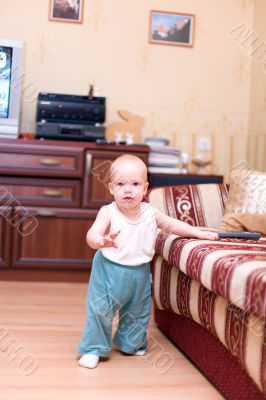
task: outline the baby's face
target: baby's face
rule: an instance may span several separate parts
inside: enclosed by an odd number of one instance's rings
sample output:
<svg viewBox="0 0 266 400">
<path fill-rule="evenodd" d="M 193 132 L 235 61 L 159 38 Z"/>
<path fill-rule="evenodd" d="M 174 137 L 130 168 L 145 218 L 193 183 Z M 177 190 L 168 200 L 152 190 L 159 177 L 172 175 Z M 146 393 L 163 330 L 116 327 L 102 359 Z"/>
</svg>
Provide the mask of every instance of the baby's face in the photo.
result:
<svg viewBox="0 0 266 400">
<path fill-rule="evenodd" d="M 112 179 L 109 185 L 110 192 L 114 197 L 114 199 L 119 207 L 123 209 L 124 208 L 130 209 L 138 207 L 147 191 L 148 185 L 146 177 L 146 170 L 140 163 L 136 162 L 129 162 L 124 161 L 117 164 L 112 175 Z"/>
</svg>

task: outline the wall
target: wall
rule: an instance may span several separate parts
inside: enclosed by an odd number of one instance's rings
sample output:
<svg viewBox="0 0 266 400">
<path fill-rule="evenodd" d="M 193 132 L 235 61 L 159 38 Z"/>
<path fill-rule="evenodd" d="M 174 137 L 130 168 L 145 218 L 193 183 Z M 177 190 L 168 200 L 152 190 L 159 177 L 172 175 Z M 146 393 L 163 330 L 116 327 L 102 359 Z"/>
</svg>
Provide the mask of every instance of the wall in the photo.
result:
<svg viewBox="0 0 266 400">
<path fill-rule="evenodd" d="M 77 24 L 48 21 L 49 0 L 11 0 L 2 3 L 0 11 L 1 37 L 24 40 L 25 46 L 25 71 L 22 116 L 22 131 L 34 130 L 37 91 L 44 91 L 80 94 L 87 94 L 89 83 L 101 86 L 101 94 L 107 97 L 107 124 L 118 119 L 117 110 L 126 109 L 141 115 L 146 119 L 143 136 L 162 136 L 170 138 L 171 142 L 193 156 L 197 153 L 197 140 L 202 137 L 210 138 L 214 173 L 227 174 L 230 167 L 243 160 L 254 163 L 254 159 L 260 159 L 254 166 L 265 170 L 265 140 L 264 148 L 250 140 L 250 134 L 255 135 L 255 128 L 251 122 L 251 115 L 259 120 L 257 126 L 263 125 L 261 133 L 265 134 L 265 75 L 243 48 L 236 33 L 237 26 L 243 24 L 253 30 L 253 22 L 263 40 L 266 36 L 263 21 L 265 10 L 264 0 L 178 0 L 85 0 L 83 24 Z M 194 47 L 190 48 L 153 44 L 148 44 L 149 14 L 151 9 L 195 14 L 196 21 Z M 264 111 L 261 117 L 261 102 L 262 96 Z M 259 91 L 260 99 L 257 107 L 257 95 Z"/>
<path fill-rule="evenodd" d="M 265 0 L 256 0 L 254 4 L 254 14 L 252 36 L 252 40 L 249 40 L 250 52 L 252 60 L 250 106 L 249 137 L 248 150 L 248 163 L 254 168 L 266 171 L 266 27 L 265 22 L 266 8 L 266 4 Z"/>
</svg>

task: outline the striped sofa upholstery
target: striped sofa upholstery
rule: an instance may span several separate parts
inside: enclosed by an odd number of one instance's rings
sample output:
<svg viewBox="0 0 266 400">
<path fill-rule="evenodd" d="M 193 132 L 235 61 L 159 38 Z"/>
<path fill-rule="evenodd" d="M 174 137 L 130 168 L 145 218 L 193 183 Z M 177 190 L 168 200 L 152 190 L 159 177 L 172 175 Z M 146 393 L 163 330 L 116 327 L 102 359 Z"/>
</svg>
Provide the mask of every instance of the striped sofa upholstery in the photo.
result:
<svg viewBox="0 0 266 400">
<path fill-rule="evenodd" d="M 266 330 L 266 237 L 256 241 L 250 241 L 227 239 L 212 241 L 178 237 L 160 232 L 156 244 L 156 255 L 153 261 L 153 291 L 155 310 L 155 319 L 160 329 L 168 335 L 208 377 L 228 399 L 254 400 L 266 398 L 266 352 L 265 348 Z M 169 215 L 193 225 L 217 229 L 223 214 L 228 192 L 225 184 L 204 184 L 200 185 L 185 185 L 152 189 L 149 193 L 149 200 L 152 205 Z"/>
</svg>

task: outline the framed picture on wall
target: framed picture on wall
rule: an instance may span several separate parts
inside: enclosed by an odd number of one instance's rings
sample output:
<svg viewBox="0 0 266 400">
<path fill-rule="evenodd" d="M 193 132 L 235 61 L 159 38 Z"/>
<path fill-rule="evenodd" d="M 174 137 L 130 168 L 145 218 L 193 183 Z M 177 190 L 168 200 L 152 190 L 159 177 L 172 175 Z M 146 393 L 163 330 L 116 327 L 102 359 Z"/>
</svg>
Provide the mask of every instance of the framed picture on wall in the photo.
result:
<svg viewBox="0 0 266 400">
<path fill-rule="evenodd" d="M 195 16 L 191 14 L 187 14 L 171 12 L 152 10 L 150 14 L 149 42 L 153 44 L 161 44 L 181 46 L 189 47 L 193 47 L 194 25 Z"/>
<path fill-rule="evenodd" d="M 56 21 L 76 23 L 82 23 L 83 17 L 83 4 L 84 0 L 50 0 L 49 11 L 49 20 L 52 21 Z"/>
</svg>

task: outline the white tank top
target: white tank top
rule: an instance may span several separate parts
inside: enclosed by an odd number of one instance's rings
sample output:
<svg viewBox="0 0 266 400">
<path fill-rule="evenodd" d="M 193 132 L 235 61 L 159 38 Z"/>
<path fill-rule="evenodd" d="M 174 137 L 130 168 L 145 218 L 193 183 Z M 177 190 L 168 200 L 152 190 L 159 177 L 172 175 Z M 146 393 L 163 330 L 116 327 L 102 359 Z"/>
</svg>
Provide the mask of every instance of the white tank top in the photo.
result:
<svg viewBox="0 0 266 400">
<path fill-rule="evenodd" d="M 107 206 L 111 217 L 111 221 L 110 232 L 115 232 L 120 230 L 120 232 L 115 240 L 118 248 L 109 247 L 103 248 L 101 250 L 104 256 L 110 260 L 123 265 L 136 266 L 149 262 L 154 257 L 157 228 L 153 207 L 149 204 L 144 202 L 140 203 L 141 209 L 141 215 L 138 221 L 130 221 L 120 212 L 115 202 L 113 202 Z"/>
</svg>

